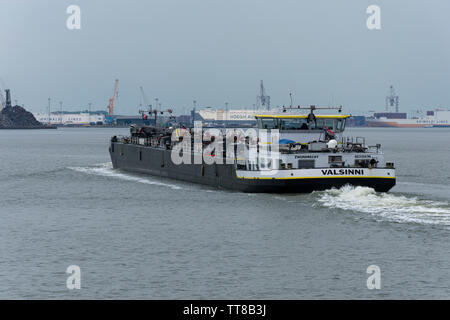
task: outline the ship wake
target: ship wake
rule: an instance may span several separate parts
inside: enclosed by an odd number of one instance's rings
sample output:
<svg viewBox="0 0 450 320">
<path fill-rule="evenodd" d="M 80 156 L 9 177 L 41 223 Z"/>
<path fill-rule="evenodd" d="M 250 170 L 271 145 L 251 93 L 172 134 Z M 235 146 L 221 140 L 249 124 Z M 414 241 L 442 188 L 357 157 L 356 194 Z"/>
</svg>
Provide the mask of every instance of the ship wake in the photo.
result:
<svg viewBox="0 0 450 320">
<path fill-rule="evenodd" d="M 339 189 L 333 189 L 321 192 L 316 192 L 319 196 L 318 200 L 322 206 L 332 208 L 366 213 L 388 221 L 438 225 L 450 226 L 450 204 L 446 202 L 440 202 L 420 199 L 416 197 L 410 197 L 388 193 L 376 193 L 373 188 L 363 187 L 345 186 Z"/>
<path fill-rule="evenodd" d="M 127 173 L 126 173 L 112 169 L 112 163 L 110 162 L 99 164 L 100 165 L 85 167 L 69 167 L 69 169 L 82 173 L 100 176 L 117 179 L 145 184 L 161 186 L 168 187 L 175 190 L 179 190 L 182 188 L 174 184 L 166 183 L 154 180 L 149 177 L 142 177 Z"/>
</svg>

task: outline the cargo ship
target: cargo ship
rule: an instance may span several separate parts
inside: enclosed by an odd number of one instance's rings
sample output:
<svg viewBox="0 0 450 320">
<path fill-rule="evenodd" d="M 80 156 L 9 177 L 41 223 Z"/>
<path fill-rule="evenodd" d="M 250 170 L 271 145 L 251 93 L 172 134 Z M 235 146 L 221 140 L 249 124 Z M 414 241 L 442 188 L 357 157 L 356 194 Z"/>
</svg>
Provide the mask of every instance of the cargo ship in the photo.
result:
<svg viewBox="0 0 450 320">
<path fill-rule="evenodd" d="M 444 110 L 437 109 L 426 112 L 426 116 L 422 117 L 418 117 L 408 118 L 406 113 L 375 113 L 373 117 L 366 120 L 369 127 L 401 127 L 412 128 L 427 127 L 425 128 L 434 127 L 450 127 L 450 110 Z"/>
<path fill-rule="evenodd" d="M 363 137 L 344 137 L 345 124 L 350 115 L 342 115 L 340 106 L 337 114 L 314 114 L 319 109 L 326 109 L 309 106 L 310 114 L 304 114 L 296 110 L 269 111 L 254 115 L 256 126 L 245 130 L 241 128 L 202 128 L 200 123 L 196 122 L 188 128 L 173 123 L 170 127 L 160 127 L 155 119 L 153 126 L 131 126 L 129 136 L 111 138 L 109 151 L 114 169 L 122 170 L 197 183 L 220 188 L 245 192 L 302 193 L 341 187 L 345 185 L 365 186 L 373 188 L 377 191 L 388 192 L 396 183 L 394 163 L 385 160 L 379 144 L 367 146 Z M 155 110 L 155 116 L 159 113 Z"/>
<path fill-rule="evenodd" d="M 391 84 L 389 93 L 386 97 L 386 108 L 385 112 L 374 113 L 372 117 L 367 118 L 367 125 L 370 127 L 392 127 L 415 128 L 450 127 L 450 110 L 446 110 L 436 109 L 427 111 L 425 116 L 419 117 L 415 116 L 415 117 L 408 118 L 407 113 L 399 112 L 399 96 L 396 95 L 394 87 Z M 395 112 L 391 112 L 392 108 L 395 108 Z"/>
</svg>

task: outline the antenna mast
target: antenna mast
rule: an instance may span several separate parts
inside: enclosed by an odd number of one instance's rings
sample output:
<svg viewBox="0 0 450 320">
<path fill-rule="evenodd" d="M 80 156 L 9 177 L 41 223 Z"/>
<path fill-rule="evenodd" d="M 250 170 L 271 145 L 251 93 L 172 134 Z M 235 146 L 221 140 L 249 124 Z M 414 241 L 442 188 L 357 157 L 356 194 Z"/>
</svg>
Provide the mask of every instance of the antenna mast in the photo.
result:
<svg viewBox="0 0 450 320">
<path fill-rule="evenodd" d="M 48 101 L 48 125 L 52 124 L 51 123 L 51 99 L 49 96 Z"/>
</svg>

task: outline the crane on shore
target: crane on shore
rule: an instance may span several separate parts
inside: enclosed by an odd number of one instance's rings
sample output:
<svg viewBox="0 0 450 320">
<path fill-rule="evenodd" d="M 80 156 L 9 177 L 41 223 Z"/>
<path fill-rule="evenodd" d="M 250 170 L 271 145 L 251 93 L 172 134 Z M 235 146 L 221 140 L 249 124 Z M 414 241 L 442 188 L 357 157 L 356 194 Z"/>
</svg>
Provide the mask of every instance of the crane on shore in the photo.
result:
<svg viewBox="0 0 450 320">
<path fill-rule="evenodd" d="M 109 99 L 109 103 L 107 108 L 108 110 L 108 115 L 111 119 L 114 115 L 114 106 L 116 98 L 118 94 L 118 86 L 119 80 L 117 79 L 116 78 L 113 92 L 113 96 Z"/>
<path fill-rule="evenodd" d="M 260 107 L 267 110 L 270 110 L 270 96 L 266 95 L 264 86 L 263 81 L 264 80 L 261 80 L 260 85 L 260 95 L 257 96 L 257 100 L 256 107 L 258 110 Z"/>
<path fill-rule="evenodd" d="M 395 112 L 398 113 L 399 111 L 399 97 L 396 93 L 394 88 L 392 84 L 390 87 L 390 91 L 388 96 L 386 96 L 386 111 L 388 112 L 390 107 L 395 107 Z"/>
</svg>

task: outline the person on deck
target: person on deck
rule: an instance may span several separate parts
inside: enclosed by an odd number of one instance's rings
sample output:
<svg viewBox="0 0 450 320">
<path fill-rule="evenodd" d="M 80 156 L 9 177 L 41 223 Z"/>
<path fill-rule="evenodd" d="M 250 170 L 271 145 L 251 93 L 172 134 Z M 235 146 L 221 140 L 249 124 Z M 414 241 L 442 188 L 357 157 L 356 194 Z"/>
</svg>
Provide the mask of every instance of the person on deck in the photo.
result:
<svg viewBox="0 0 450 320">
<path fill-rule="evenodd" d="M 316 117 L 311 109 L 311 112 L 308 114 L 307 119 L 307 123 L 310 128 L 311 128 L 311 127 L 315 129 L 316 127 L 317 129 L 317 122 Z M 312 126 L 314 122 L 314 127 L 312 127 Z"/>
</svg>

